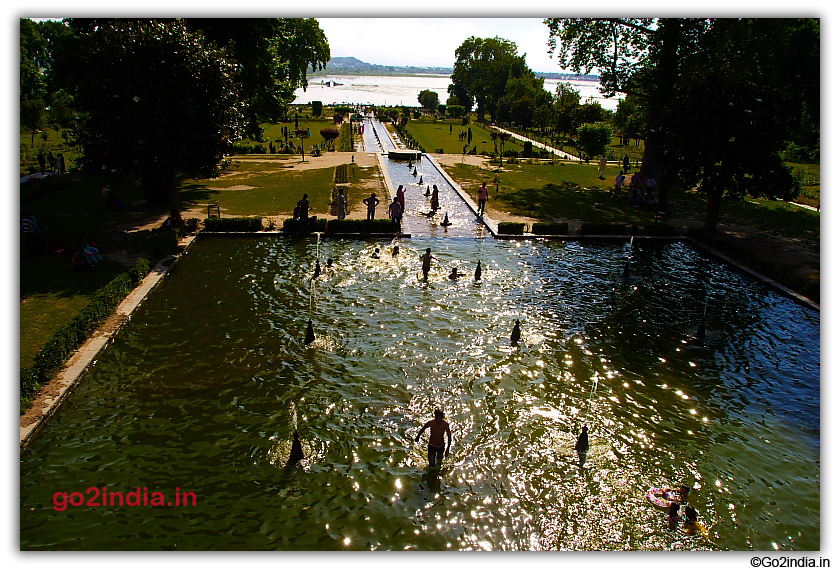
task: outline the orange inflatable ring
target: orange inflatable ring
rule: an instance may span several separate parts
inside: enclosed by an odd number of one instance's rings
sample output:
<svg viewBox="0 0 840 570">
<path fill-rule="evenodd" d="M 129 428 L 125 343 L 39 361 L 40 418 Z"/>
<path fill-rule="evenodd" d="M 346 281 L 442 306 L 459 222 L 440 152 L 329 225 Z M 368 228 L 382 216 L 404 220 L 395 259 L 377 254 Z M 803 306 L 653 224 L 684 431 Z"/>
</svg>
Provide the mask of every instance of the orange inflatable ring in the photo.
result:
<svg viewBox="0 0 840 570">
<path fill-rule="evenodd" d="M 648 492 L 646 498 L 654 505 L 661 508 L 669 508 L 671 503 L 676 500 L 672 492 L 667 492 L 662 488 L 653 487 Z"/>
</svg>

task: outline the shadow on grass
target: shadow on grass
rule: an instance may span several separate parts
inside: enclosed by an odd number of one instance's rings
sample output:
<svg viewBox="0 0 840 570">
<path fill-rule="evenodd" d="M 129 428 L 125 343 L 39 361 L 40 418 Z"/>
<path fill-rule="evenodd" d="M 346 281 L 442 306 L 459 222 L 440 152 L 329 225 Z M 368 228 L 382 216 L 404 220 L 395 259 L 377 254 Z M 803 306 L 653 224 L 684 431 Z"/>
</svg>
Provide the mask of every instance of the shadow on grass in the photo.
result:
<svg viewBox="0 0 840 570">
<path fill-rule="evenodd" d="M 598 223 L 616 222 L 637 223 L 651 223 L 655 213 L 643 207 L 637 208 L 629 205 L 626 198 L 616 201 L 611 200 L 612 192 L 596 189 L 584 188 L 572 182 L 547 183 L 540 187 L 522 188 L 514 191 L 502 190 L 496 198 L 506 203 L 513 214 L 522 215 L 543 219 L 557 218 L 574 219 Z"/>
<path fill-rule="evenodd" d="M 182 181 L 179 193 L 179 202 L 188 202 L 193 204 L 202 203 L 215 202 L 222 191 L 216 188 L 212 188 L 206 184 L 200 182 L 190 181 Z"/>
</svg>

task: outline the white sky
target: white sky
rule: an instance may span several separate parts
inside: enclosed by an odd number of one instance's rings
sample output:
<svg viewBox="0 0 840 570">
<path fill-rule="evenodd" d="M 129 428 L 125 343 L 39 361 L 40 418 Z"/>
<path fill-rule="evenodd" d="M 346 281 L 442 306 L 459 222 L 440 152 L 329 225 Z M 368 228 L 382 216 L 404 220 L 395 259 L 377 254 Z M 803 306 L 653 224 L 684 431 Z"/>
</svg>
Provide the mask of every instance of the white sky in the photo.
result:
<svg viewBox="0 0 840 570">
<path fill-rule="evenodd" d="M 333 57 L 345 57 L 352 56 L 368 63 L 384 65 L 454 67 L 455 51 L 469 36 L 485 38 L 500 37 L 514 42 L 517 46 L 519 55 L 526 54 L 526 62 L 532 70 L 542 72 L 561 72 L 555 59 L 549 59 L 547 43 L 549 37 L 548 28 L 540 18 L 317 18 L 328 39 Z"/>
</svg>

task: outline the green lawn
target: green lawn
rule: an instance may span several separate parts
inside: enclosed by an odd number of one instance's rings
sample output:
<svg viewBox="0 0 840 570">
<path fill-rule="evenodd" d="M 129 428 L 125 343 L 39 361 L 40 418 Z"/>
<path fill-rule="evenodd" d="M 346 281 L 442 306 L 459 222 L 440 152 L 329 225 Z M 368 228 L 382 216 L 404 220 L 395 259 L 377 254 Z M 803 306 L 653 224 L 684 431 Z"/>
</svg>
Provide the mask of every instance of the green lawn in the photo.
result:
<svg viewBox="0 0 840 570">
<path fill-rule="evenodd" d="M 307 150 L 310 146 L 317 145 L 325 141 L 320 131 L 327 127 L 331 127 L 340 128 L 334 122 L 332 118 L 327 119 L 321 118 L 312 118 L 304 119 L 301 115 L 298 120 L 299 128 L 309 128 L 311 132 L 312 136 L 308 138 L 304 139 Z M 296 145 L 300 145 L 300 139 L 294 135 L 295 125 L 294 118 L 291 121 L 282 123 L 265 123 L 260 125 L 264 130 L 263 137 L 266 141 L 260 144 L 268 148 L 269 141 L 276 143 L 279 140 L 286 142 L 281 130 L 285 126 L 291 131 L 289 140 Z M 258 142 L 250 139 L 244 139 L 238 143 L 254 145 Z M 334 139 L 337 145 L 338 139 Z"/>
<path fill-rule="evenodd" d="M 620 201 L 611 201 L 613 181 L 618 172 L 618 167 L 608 166 L 603 181 L 599 180 L 596 164 L 561 163 L 557 164 L 542 163 L 538 164 L 504 164 L 500 174 L 495 166 L 486 169 L 464 164 L 458 164 L 445 168 L 477 201 L 477 187 L 486 180 L 490 191 L 490 207 L 521 215 L 543 219 L 563 218 L 600 223 L 605 222 L 652 223 L 654 214 L 648 209 L 631 207 L 626 198 Z M 750 225 L 762 230 L 786 236 L 820 240 L 820 213 L 779 201 L 748 197 L 743 200 L 723 203 L 721 222 Z M 673 217 L 685 217 L 702 220 L 706 211 L 706 197 L 698 192 L 673 191 L 669 192 L 669 214 Z M 498 193 L 496 189 L 497 176 L 499 183 Z"/>
<path fill-rule="evenodd" d="M 626 199 L 621 201 L 611 201 L 613 181 L 618 172 L 616 167 L 608 167 L 605 173 L 605 180 L 599 180 L 597 166 L 573 163 L 505 164 L 499 173 L 496 167 L 485 169 L 464 164 L 447 167 L 447 171 L 477 200 L 477 187 L 486 180 L 490 189 L 489 207 L 515 214 L 549 220 L 558 218 L 577 219 L 584 221 L 601 223 L 615 221 L 623 221 L 627 223 L 652 223 L 654 214 L 650 210 L 630 206 Z M 496 187 L 497 177 L 499 183 L 497 192 Z"/>
<path fill-rule="evenodd" d="M 439 120 L 435 122 L 428 120 L 413 120 L 408 122 L 407 129 L 417 141 L 421 145 L 430 153 L 442 148 L 446 154 L 462 154 L 465 141 L 459 141 L 458 136 L 459 131 L 471 129 L 473 134 L 472 141 L 469 145 L 470 150 L 475 147 L 479 155 L 483 150 L 492 153 L 494 149 L 493 141 L 490 135 L 490 130 L 486 129 L 479 123 L 471 123 L 462 127 L 460 120 L 444 121 Z M 505 152 L 509 149 L 522 150 L 523 146 L 521 142 L 510 139 L 505 146 Z M 453 133 L 448 132 L 451 124 Z"/>
<path fill-rule="evenodd" d="M 792 169 L 794 176 L 800 180 L 801 184 L 801 192 L 797 202 L 816 207 L 820 206 L 820 164 L 785 163 Z"/>
<path fill-rule="evenodd" d="M 56 129 L 47 127 L 40 133 L 36 134 L 33 147 L 31 131 L 25 130 L 20 130 L 20 172 L 21 176 L 29 174 L 30 166 L 39 169 L 37 158 L 39 149 L 43 149 L 44 156 L 51 150 L 56 157 L 59 152 L 64 153 L 66 169 L 75 168 L 76 161 L 80 154 L 80 150 L 76 147 L 69 146 Z M 41 133 L 45 133 L 47 137 L 46 141 L 42 138 Z M 49 163 L 46 168 L 49 169 Z"/>
<path fill-rule="evenodd" d="M 239 166 L 233 175 L 211 180 L 184 180 L 181 185 L 180 199 L 196 205 L 218 204 L 225 214 L 237 216 L 273 216 L 282 215 L 291 216 L 296 205 L 304 193 L 308 194 L 312 215 L 328 214 L 334 182 L 334 167 L 302 170 L 293 170 L 280 164 L 278 159 L 253 162 L 245 161 L 246 156 L 239 156 Z M 364 197 L 362 191 L 356 191 L 353 186 L 373 176 L 375 168 L 365 169 L 351 162 L 351 184 L 348 194 L 351 208 Z"/>
<path fill-rule="evenodd" d="M 123 240 L 114 230 L 117 226 L 149 215 L 165 213 L 166 209 L 152 209 L 130 204 L 144 201 L 142 192 L 134 187 L 133 180 L 116 180 L 100 177 L 87 177 L 77 173 L 40 182 L 31 183 L 21 192 L 23 209 L 32 211 L 44 237 L 54 234 L 62 246 L 73 249 L 80 238 L 95 242 L 103 253 L 124 250 L 128 255 L 145 253 L 145 243 L 138 240 Z M 78 311 L 89 303 L 95 292 L 127 268 L 119 263 L 106 263 L 89 272 L 75 272 L 70 263 L 71 256 L 42 253 L 30 257 L 21 247 L 20 261 L 20 366 L 32 365 L 32 359 L 55 331 L 70 320 Z M 108 183 L 112 184 L 127 207 L 126 212 L 114 212 L 106 209 L 100 194 L 102 187 Z M 52 193 L 39 197 L 33 197 L 45 186 L 56 189 Z"/>
</svg>

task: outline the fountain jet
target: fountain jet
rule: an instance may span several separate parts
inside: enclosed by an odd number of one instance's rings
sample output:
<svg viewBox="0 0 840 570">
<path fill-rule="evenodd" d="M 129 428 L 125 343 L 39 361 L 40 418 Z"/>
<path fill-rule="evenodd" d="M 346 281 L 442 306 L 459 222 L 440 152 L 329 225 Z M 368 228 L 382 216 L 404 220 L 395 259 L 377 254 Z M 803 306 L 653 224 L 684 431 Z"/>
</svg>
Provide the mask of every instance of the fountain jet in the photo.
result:
<svg viewBox="0 0 840 570">
<path fill-rule="evenodd" d="M 305 457 L 303 452 L 299 434 L 297 430 L 294 430 L 293 441 L 289 459 L 288 460 L 287 465 L 291 467 L 295 465 L 299 462 Z"/>
<path fill-rule="evenodd" d="M 510 336 L 511 346 L 517 346 L 521 338 L 520 321 L 518 318 L 515 322 L 512 332 Z"/>
</svg>

